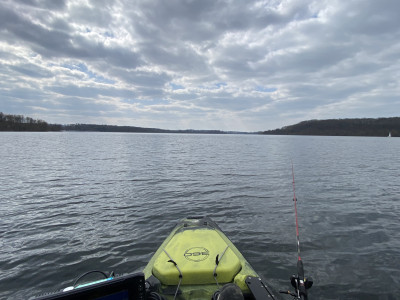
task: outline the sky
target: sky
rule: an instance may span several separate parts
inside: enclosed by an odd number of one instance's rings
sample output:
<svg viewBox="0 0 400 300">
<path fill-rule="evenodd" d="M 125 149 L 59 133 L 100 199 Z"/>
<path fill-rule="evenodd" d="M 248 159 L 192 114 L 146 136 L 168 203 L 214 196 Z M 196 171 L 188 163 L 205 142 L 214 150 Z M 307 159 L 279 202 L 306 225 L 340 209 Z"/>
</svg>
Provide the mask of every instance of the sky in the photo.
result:
<svg viewBox="0 0 400 300">
<path fill-rule="evenodd" d="M 84 0 L 0 0 L 0 111 L 9 114 L 20 114 L 53 123 L 70 124 L 78 123 L 123 125 L 169 129 L 204 129 L 244 131 L 259 131 L 273 129 L 311 119 L 392 117 L 400 115 L 400 0 L 280 0 L 253 1 L 237 0 Z"/>
</svg>

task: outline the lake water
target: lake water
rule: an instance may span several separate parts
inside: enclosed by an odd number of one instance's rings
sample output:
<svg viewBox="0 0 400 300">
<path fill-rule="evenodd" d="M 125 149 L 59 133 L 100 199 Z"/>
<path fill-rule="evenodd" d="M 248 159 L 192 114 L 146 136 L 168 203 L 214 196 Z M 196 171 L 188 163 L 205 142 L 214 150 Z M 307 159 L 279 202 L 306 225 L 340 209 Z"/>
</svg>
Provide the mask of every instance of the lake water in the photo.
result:
<svg viewBox="0 0 400 300">
<path fill-rule="evenodd" d="M 297 253 L 292 184 L 291 160 L 294 164 L 300 229 L 300 245 L 306 273 L 314 278 L 314 285 L 310 292 L 310 299 L 400 299 L 400 138 L 219 135 L 83 133 L 60 132 L 56 133 L 0 133 L 0 298 L 22 299 L 68 286 L 82 273 L 96 269 L 122 274 L 140 270 L 179 220 L 187 216 L 208 215 L 215 220 L 260 274 L 276 289 L 289 289 L 289 276 L 296 272 Z"/>
</svg>

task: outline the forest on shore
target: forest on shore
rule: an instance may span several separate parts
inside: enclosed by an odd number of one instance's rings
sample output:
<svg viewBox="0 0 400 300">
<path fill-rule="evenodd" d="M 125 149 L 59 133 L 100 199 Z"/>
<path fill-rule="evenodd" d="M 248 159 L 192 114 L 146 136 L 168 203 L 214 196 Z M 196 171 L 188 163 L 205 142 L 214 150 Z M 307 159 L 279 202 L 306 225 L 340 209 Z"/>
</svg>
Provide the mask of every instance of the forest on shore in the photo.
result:
<svg viewBox="0 0 400 300">
<path fill-rule="evenodd" d="M 400 137 L 400 117 L 393 117 L 391 118 L 379 118 L 341 119 L 314 120 L 304 121 L 290 126 L 286 126 L 279 129 L 265 131 L 261 134 L 272 135 L 309 135 L 332 136 L 373 136 L 382 137 L 391 135 L 393 137 Z"/>
<path fill-rule="evenodd" d="M 100 132 L 114 132 L 158 133 L 186 133 L 209 134 L 219 134 L 234 133 L 232 132 L 226 132 L 218 130 L 169 130 L 154 128 L 147 128 L 131 126 L 104 125 L 88 124 L 71 124 L 67 125 L 55 124 L 48 124 L 47 122 L 20 115 L 5 114 L 0 111 L 0 131 L 77 131 Z"/>
<path fill-rule="evenodd" d="M 286 126 L 279 129 L 271 130 L 260 132 L 240 132 L 213 130 L 194 130 L 190 129 L 184 130 L 170 130 L 154 128 L 147 128 L 131 126 L 104 125 L 88 124 L 71 124 L 67 125 L 55 124 L 49 124 L 42 120 L 35 119 L 21 115 L 13 115 L 0 112 L 0 131 L 78 131 L 101 132 L 126 132 L 149 133 L 183 133 L 206 134 L 228 134 L 232 133 L 249 134 L 280 135 L 309 135 L 332 136 L 388 136 L 389 134 L 393 137 L 400 137 L 400 117 L 384 118 L 339 119 L 317 120 L 310 120 L 301 122 L 294 125 Z"/>
<path fill-rule="evenodd" d="M 49 124 L 43 120 L 35 119 L 21 115 L 3 114 L 5 113 L 0 112 L 0 131 L 61 131 L 63 126 L 56 124 Z"/>
<path fill-rule="evenodd" d="M 193 130 L 189 129 L 185 130 L 172 130 L 153 128 L 149 128 L 130 126 L 105 125 L 85 124 L 71 124 L 69 125 L 63 125 L 63 130 L 68 131 L 83 131 L 106 132 L 125 132 L 130 133 L 128 132 L 145 133 L 193 133 L 216 134 L 224 134 L 228 132 L 216 130 Z"/>
</svg>

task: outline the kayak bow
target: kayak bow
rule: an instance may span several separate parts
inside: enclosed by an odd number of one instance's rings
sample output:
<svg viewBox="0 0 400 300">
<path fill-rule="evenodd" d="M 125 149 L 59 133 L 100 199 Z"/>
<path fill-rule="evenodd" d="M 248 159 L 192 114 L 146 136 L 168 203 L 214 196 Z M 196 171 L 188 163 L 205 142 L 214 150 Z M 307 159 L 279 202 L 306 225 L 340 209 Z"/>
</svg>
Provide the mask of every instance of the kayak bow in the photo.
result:
<svg viewBox="0 0 400 300">
<path fill-rule="evenodd" d="M 263 300 L 280 299 L 257 273 L 236 247 L 210 217 L 195 217 L 181 220 L 176 226 L 154 254 L 142 272 L 120 276 L 116 276 L 113 272 L 109 275 L 98 271 L 92 271 L 84 274 L 75 281 L 74 285 L 65 289 L 61 292 L 45 295 L 35 300 L 71 300 L 82 299 L 115 300 L 119 299 L 128 300 L 132 299 L 149 300 L 195 300 L 242 300 L 246 299 Z M 97 273 L 104 277 L 100 280 L 78 284 L 87 275 Z M 300 279 L 305 277 L 299 272 L 298 276 L 290 278 L 298 293 Z M 290 292 L 284 292 L 297 298 L 297 295 Z M 303 265 L 298 265 L 299 271 Z"/>
<path fill-rule="evenodd" d="M 187 218 L 178 223 L 150 260 L 143 272 L 151 290 L 165 297 L 174 299 L 276 299 L 270 288 L 261 279 L 244 257 L 213 220 L 207 217 L 198 218 Z M 238 293 L 242 294 L 241 298 L 235 298 L 231 295 L 224 298 L 223 292 L 227 294 L 225 286 L 229 286 Z"/>
</svg>

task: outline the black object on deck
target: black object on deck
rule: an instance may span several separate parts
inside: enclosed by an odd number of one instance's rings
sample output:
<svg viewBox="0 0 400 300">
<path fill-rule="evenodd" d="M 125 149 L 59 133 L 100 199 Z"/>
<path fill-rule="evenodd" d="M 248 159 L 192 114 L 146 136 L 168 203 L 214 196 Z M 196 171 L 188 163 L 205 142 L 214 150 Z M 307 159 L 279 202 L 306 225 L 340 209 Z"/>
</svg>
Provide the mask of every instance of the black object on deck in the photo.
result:
<svg viewBox="0 0 400 300">
<path fill-rule="evenodd" d="M 145 300 L 146 296 L 144 273 L 136 273 L 113 278 L 113 279 L 90 285 L 63 292 L 59 292 L 39 297 L 34 300 L 72 300 L 89 299 L 93 300 L 97 299 L 106 300 Z"/>
</svg>

